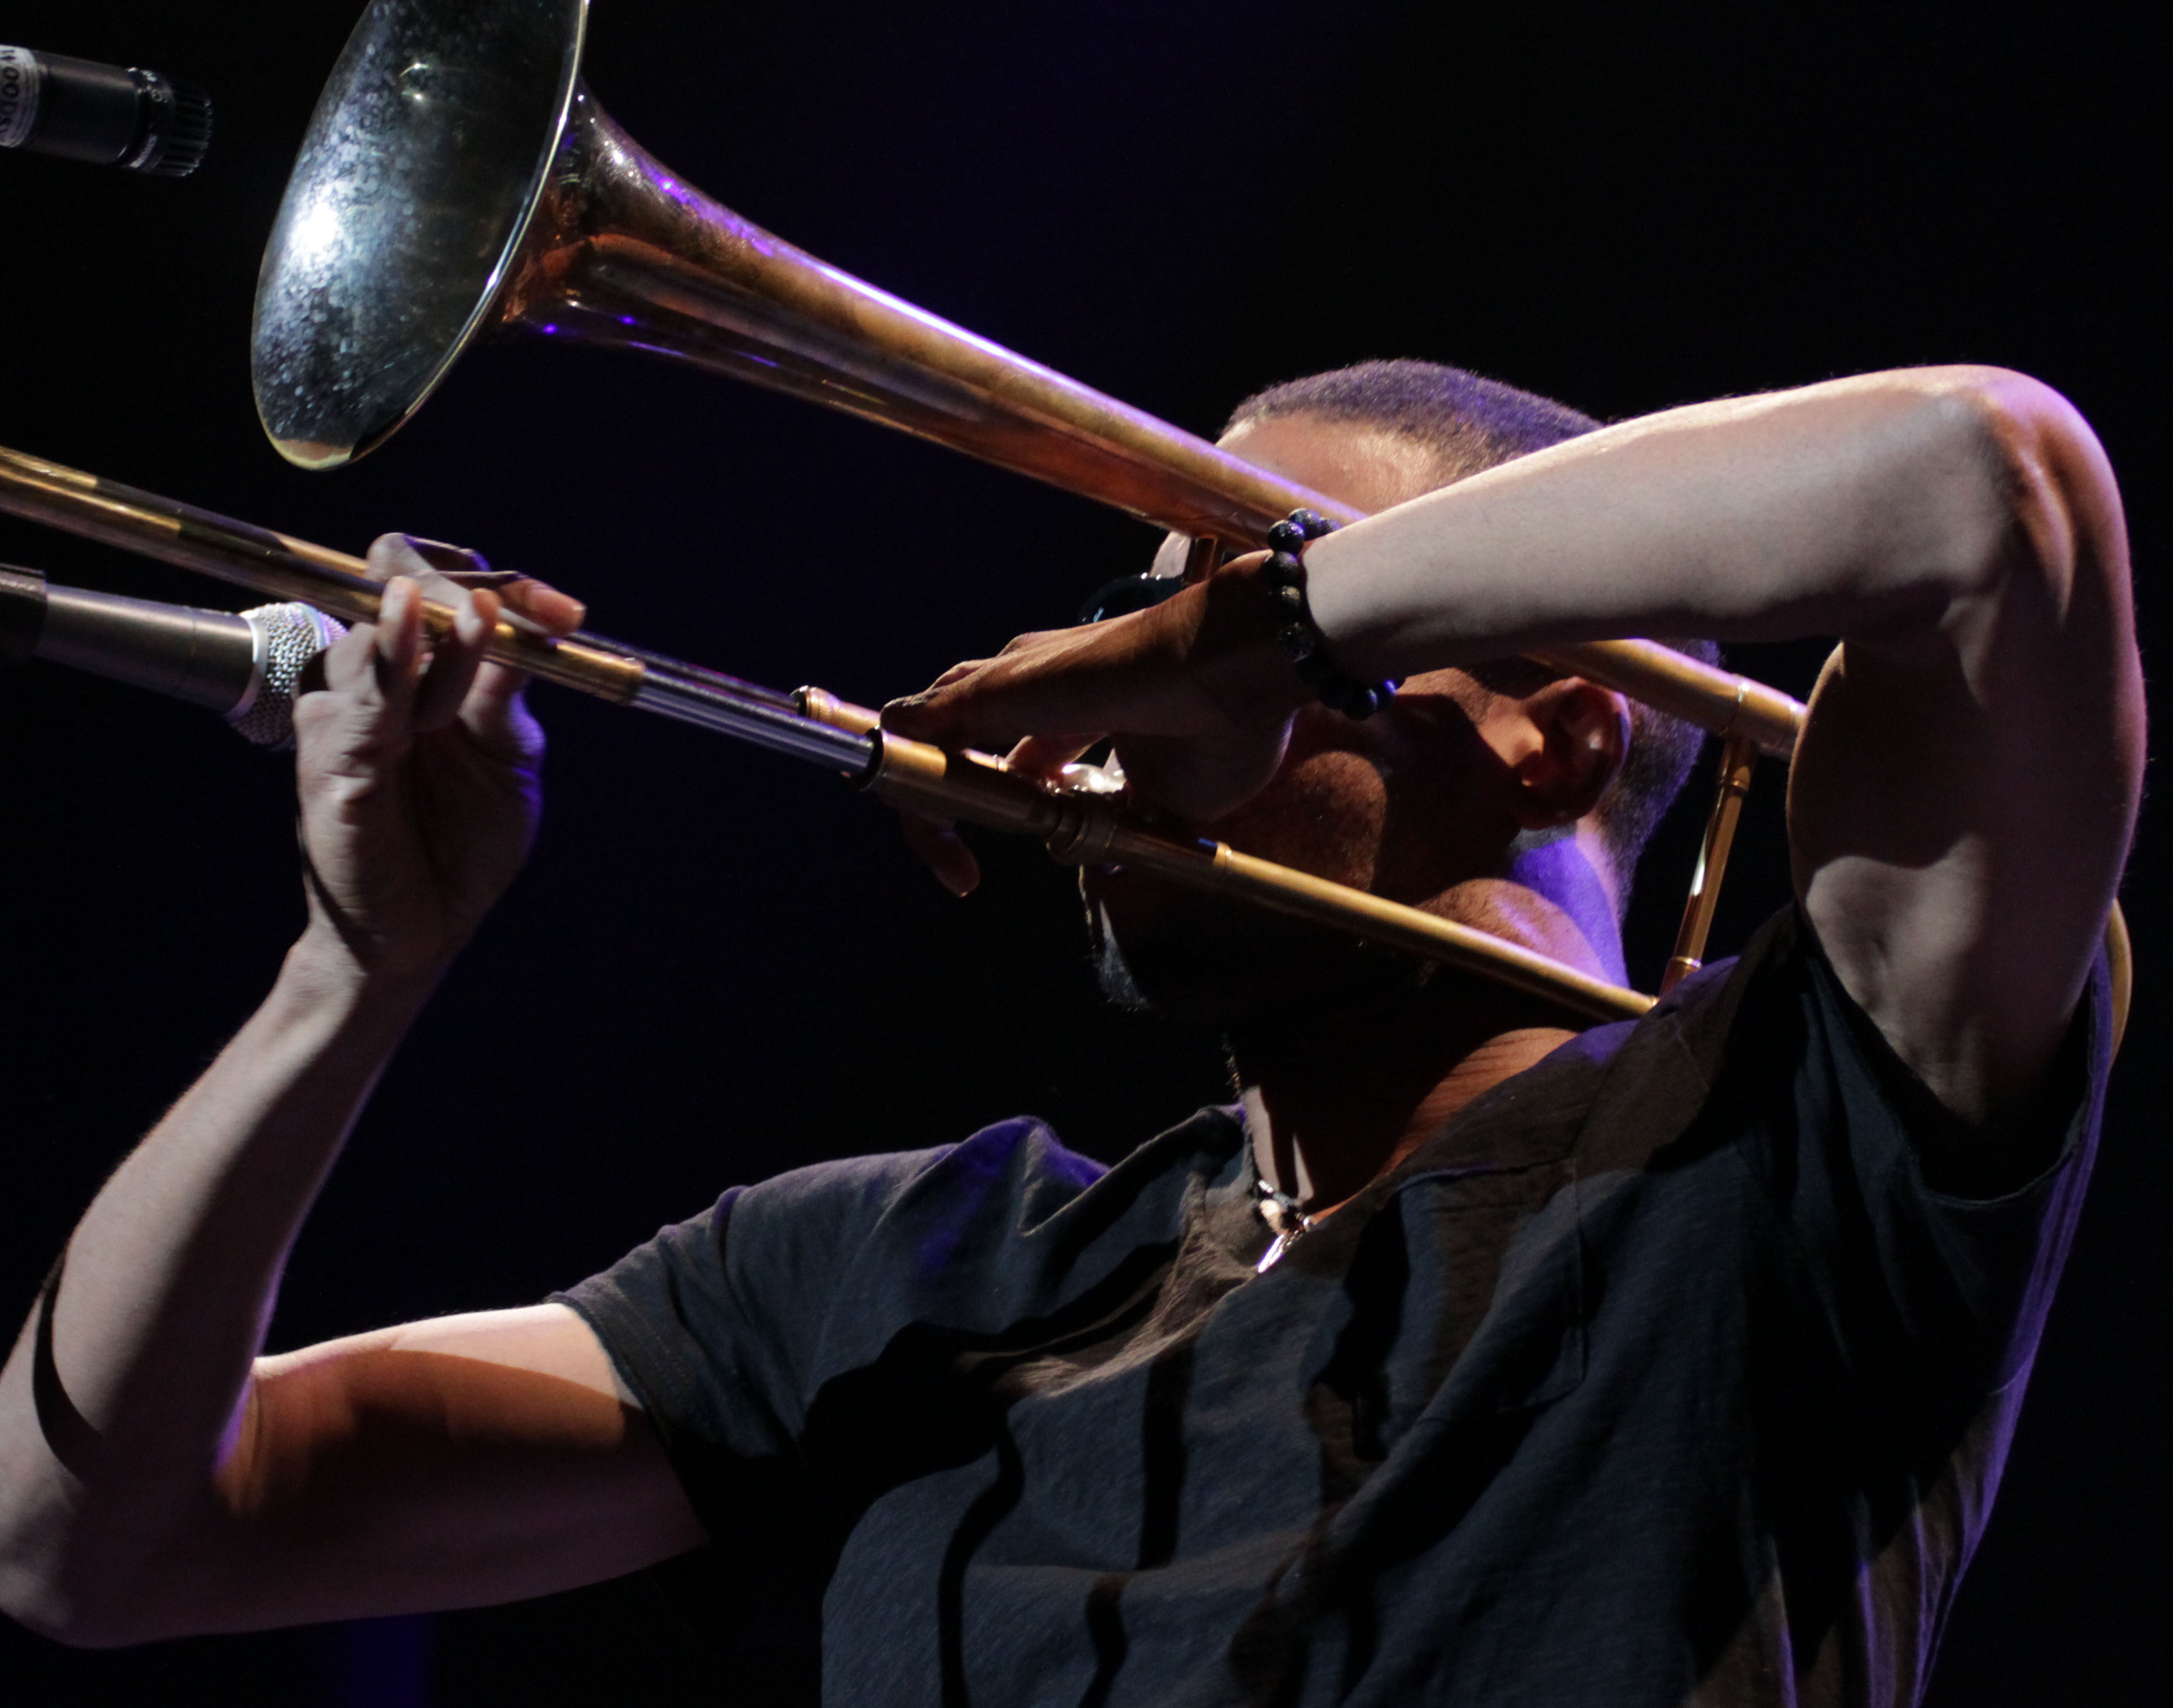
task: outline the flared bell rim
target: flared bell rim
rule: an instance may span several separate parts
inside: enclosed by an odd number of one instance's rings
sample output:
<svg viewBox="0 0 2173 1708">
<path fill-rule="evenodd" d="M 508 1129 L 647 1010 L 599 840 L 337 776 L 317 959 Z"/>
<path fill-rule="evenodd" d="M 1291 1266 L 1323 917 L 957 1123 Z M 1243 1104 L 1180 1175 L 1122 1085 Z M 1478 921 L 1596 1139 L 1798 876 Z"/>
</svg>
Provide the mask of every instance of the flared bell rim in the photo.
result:
<svg viewBox="0 0 2173 1708">
<path fill-rule="evenodd" d="M 590 0 L 371 0 L 321 93 L 288 180 L 260 272 L 251 337 L 252 384 L 259 419 L 283 458 L 305 470 L 337 468 L 368 454 L 413 417 L 471 342 L 493 321 L 498 297 L 540 205 L 578 88 Z M 491 100 L 462 100 L 477 84 L 495 84 Z"/>
</svg>

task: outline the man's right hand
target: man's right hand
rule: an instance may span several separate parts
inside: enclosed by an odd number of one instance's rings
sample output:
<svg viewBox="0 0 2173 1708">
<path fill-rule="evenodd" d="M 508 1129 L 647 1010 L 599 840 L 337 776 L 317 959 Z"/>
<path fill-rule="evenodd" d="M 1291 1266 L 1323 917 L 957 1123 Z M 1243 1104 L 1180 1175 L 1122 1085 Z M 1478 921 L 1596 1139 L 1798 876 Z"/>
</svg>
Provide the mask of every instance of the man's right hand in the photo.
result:
<svg viewBox="0 0 2173 1708">
<path fill-rule="evenodd" d="M 302 834 L 314 946 L 367 978 L 431 978 L 467 940 L 522 865 L 538 823 L 542 734 L 523 703 L 521 675 L 484 658 L 484 647 L 503 609 L 549 633 L 569 633 L 581 621 L 580 603 L 536 581 L 470 586 L 488 575 L 481 559 L 458 549 L 391 534 L 370 547 L 368 573 L 386 585 L 380 621 L 357 626 L 325 656 L 325 688 L 299 696 L 294 710 Z M 450 636 L 433 645 L 422 621 L 425 598 L 457 612 Z"/>
</svg>

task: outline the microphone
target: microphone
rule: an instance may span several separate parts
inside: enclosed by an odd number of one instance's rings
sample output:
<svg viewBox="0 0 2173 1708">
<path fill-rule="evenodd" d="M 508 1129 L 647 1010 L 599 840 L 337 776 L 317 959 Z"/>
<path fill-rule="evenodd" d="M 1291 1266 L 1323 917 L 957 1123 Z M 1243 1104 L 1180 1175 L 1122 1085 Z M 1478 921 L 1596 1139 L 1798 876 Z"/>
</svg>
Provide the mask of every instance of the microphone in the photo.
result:
<svg viewBox="0 0 2173 1708">
<path fill-rule="evenodd" d="M 36 571 L 0 564 L 0 661 L 12 664 L 38 657 L 213 709 L 250 741 L 276 749 L 291 746 L 293 701 L 310 664 L 347 631 L 345 626 L 304 603 L 274 604 L 232 614 L 51 585 Z"/>
<path fill-rule="evenodd" d="M 186 176 L 202 162 L 212 134 L 213 109 L 209 96 L 196 86 L 145 69 L 121 67 L 13 46 L 0 46 L 0 145 L 169 177 Z"/>
</svg>

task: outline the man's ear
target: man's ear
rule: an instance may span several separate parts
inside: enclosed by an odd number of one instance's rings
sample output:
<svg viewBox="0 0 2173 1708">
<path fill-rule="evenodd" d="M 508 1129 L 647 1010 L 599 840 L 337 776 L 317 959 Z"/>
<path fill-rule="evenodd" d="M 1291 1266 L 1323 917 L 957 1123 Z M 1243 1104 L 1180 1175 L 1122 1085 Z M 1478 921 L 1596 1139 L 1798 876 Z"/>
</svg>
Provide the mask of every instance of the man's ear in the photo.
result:
<svg viewBox="0 0 2173 1708">
<path fill-rule="evenodd" d="M 1523 830 L 1545 830 L 1571 824 L 1589 813 L 1625 763 L 1630 741 L 1631 718 L 1626 698 L 1577 676 L 1555 680 L 1520 702 L 1539 738 L 1515 763 L 1512 811 Z"/>
</svg>

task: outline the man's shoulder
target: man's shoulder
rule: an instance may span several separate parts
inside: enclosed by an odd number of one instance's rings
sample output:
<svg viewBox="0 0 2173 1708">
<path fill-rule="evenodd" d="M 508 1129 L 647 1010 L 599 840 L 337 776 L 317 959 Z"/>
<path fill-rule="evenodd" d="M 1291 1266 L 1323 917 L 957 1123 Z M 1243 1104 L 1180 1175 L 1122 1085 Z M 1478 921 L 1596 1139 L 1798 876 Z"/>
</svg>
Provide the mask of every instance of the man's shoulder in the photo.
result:
<svg viewBox="0 0 2173 1708">
<path fill-rule="evenodd" d="M 1579 1156 L 1583 1167 L 1635 1166 L 1688 1124 L 1703 1107 L 1736 1041 L 1733 1037 L 1750 992 L 1787 978 L 1800 958 L 1793 909 L 1785 909 L 1762 926 L 1739 956 L 1714 962 L 1676 985 L 1643 1016 L 1590 1027 L 1475 1100 L 1414 1154 L 1401 1172 L 1502 1170 Z"/>
</svg>

